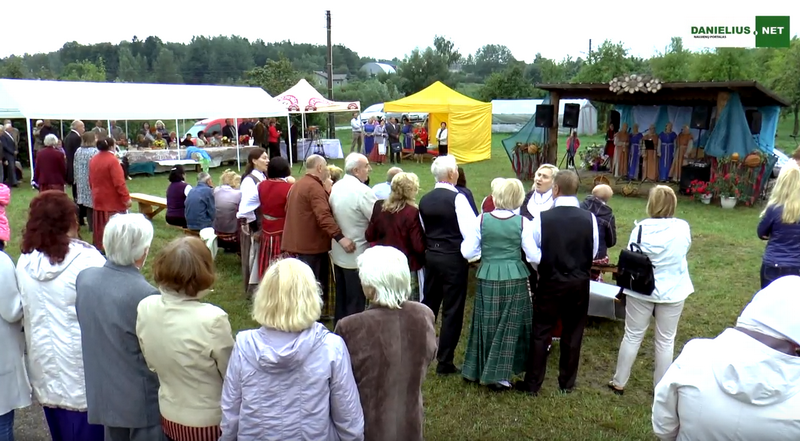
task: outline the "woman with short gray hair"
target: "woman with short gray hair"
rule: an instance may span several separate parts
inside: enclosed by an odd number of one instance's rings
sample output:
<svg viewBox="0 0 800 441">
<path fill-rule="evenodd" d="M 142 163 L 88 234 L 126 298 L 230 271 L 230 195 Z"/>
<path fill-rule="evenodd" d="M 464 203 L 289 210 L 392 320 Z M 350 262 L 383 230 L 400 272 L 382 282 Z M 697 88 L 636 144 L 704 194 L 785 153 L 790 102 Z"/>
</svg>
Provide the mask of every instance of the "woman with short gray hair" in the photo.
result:
<svg viewBox="0 0 800 441">
<path fill-rule="evenodd" d="M 348 316 L 338 322 L 335 331 L 346 342 L 364 413 L 364 440 L 379 440 L 390 439 L 408 441 L 422 441 L 424 420 L 421 388 L 428 368 L 437 351 L 437 341 L 434 326 L 435 316 L 429 307 L 417 302 L 407 301 L 411 290 L 409 269 L 406 256 L 395 247 L 377 246 L 368 249 L 357 259 L 358 271 L 366 298 L 370 300 L 372 306 L 366 311 Z M 387 418 L 386 415 L 402 415 L 402 418 Z M 387 374 L 392 378 L 386 382 Z M 402 342 L 396 337 L 402 335 Z"/>
<path fill-rule="evenodd" d="M 66 157 L 63 151 L 56 149 L 59 141 L 55 134 L 48 134 L 44 140 L 44 146 L 36 155 L 34 173 L 32 180 L 34 185 L 41 192 L 50 190 L 65 191 L 66 182 Z"/>
</svg>

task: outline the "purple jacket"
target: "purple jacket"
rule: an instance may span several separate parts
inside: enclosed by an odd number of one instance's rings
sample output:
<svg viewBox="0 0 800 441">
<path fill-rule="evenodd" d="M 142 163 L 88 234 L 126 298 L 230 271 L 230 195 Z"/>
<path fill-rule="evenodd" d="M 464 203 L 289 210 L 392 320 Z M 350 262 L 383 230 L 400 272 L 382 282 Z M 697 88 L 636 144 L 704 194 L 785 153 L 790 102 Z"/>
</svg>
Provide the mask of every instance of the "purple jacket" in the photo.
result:
<svg viewBox="0 0 800 441">
<path fill-rule="evenodd" d="M 299 333 L 289 333 L 265 328 L 243 331 L 238 334 L 229 363 L 222 393 L 222 441 L 277 441 L 302 439 L 326 441 L 364 441 L 364 417 L 348 351 L 342 338 L 328 331 L 322 324 L 315 323 L 312 327 Z"/>
</svg>

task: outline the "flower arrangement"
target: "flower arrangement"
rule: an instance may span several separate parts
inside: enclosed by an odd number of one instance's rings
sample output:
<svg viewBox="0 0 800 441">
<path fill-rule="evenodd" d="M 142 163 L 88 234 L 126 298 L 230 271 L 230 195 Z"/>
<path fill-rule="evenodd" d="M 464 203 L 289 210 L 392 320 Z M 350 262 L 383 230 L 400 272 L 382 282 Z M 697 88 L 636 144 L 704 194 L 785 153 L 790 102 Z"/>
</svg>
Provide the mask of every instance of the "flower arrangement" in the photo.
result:
<svg viewBox="0 0 800 441">
<path fill-rule="evenodd" d="M 717 195 L 722 198 L 734 198 L 738 200 L 744 201 L 748 198 L 745 198 L 747 185 L 744 179 L 734 173 L 726 173 L 715 176 L 709 183 L 712 193 Z"/>
<path fill-rule="evenodd" d="M 166 148 L 166 141 L 162 139 L 158 139 L 152 142 L 152 144 L 153 148 L 162 149 Z"/>
<path fill-rule="evenodd" d="M 586 169 L 597 169 L 604 161 L 604 146 L 598 146 L 595 142 L 593 144 L 578 152 L 581 161 L 583 165 Z"/>
<path fill-rule="evenodd" d="M 248 135 L 243 135 L 239 137 L 239 143 L 243 145 L 248 145 L 248 144 L 250 140 L 250 136 Z"/>
<path fill-rule="evenodd" d="M 713 195 L 709 187 L 709 183 L 704 181 L 696 180 L 690 181 L 690 187 L 689 191 L 692 196 L 695 200 L 706 201 L 710 201 Z"/>
<path fill-rule="evenodd" d="M 222 137 L 221 142 L 222 145 L 225 146 L 229 146 L 233 145 L 233 142 L 227 137 Z"/>
</svg>

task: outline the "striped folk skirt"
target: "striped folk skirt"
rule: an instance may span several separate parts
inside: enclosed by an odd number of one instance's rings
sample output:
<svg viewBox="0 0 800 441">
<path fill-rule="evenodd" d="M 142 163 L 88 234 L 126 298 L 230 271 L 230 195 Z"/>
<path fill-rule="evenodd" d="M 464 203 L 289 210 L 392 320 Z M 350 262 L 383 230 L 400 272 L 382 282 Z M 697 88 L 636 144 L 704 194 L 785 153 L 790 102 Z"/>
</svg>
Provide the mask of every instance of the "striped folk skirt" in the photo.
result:
<svg viewBox="0 0 800 441">
<path fill-rule="evenodd" d="M 269 233 L 262 231 L 261 236 L 261 245 L 259 249 L 258 264 L 258 268 L 259 280 L 262 280 L 270 264 L 276 260 L 287 257 L 287 253 L 282 253 L 281 248 L 281 241 L 283 232 Z"/>
<path fill-rule="evenodd" d="M 222 434 L 220 426 L 202 427 L 191 427 L 182 425 L 169 421 L 162 417 L 161 419 L 163 431 L 171 441 L 218 441 Z"/>
<path fill-rule="evenodd" d="M 103 251 L 103 240 L 104 230 L 111 217 L 117 214 L 124 213 L 124 211 L 120 212 L 116 211 L 100 211 L 95 209 L 92 214 L 93 222 L 93 244 L 98 250 Z"/>
<path fill-rule="evenodd" d="M 489 385 L 511 380 L 514 375 L 522 373 L 525 369 L 526 359 L 531 337 L 533 312 L 526 279 L 519 279 L 503 281 L 494 281 L 478 279 L 469 339 L 462 371 L 464 378 L 470 381 L 478 381 L 482 384 Z"/>
</svg>

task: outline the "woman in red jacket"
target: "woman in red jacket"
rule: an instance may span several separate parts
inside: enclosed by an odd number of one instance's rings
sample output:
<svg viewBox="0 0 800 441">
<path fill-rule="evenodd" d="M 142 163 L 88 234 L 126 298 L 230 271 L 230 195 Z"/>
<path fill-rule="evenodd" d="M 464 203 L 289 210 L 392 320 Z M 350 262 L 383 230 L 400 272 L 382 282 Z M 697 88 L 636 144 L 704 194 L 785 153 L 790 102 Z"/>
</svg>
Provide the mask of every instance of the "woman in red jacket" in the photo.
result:
<svg viewBox="0 0 800 441">
<path fill-rule="evenodd" d="M 275 120 L 270 120 L 269 124 L 268 133 L 268 145 L 269 155 L 270 159 L 276 157 L 280 157 L 281 155 L 279 141 L 280 143 L 280 138 L 281 132 L 276 128 L 276 124 Z"/>
<path fill-rule="evenodd" d="M 93 242 L 96 248 L 103 251 L 103 236 L 105 226 L 113 215 L 126 212 L 131 205 L 130 197 L 126 184 L 126 180 L 119 160 L 113 152 L 115 144 L 113 138 L 105 138 L 97 142 L 98 153 L 91 160 L 89 166 L 89 184 L 91 189 L 94 208 L 93 215 Z"/>
</svg>

